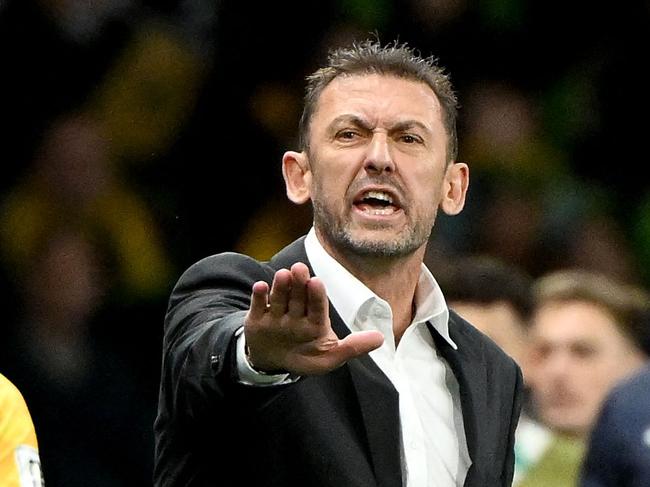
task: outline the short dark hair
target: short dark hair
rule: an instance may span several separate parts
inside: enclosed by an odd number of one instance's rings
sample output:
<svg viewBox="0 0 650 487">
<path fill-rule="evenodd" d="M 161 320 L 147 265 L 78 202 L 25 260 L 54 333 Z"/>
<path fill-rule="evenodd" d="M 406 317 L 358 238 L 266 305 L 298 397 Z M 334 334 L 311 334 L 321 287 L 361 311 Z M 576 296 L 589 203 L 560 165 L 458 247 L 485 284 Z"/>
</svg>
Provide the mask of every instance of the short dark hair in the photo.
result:
<svg viewBox="0 0 650 487">
<path fill-rule="evenodd" d="M 317 70 L 306 78 L 307 82 L 302 115 L 299 124 L 299 142 L 301 150 L 308 150 L 310 125 L 319 98 L 323 90 L 337 77 L 368 74 L 390 75 L 410 80 L 422 82 L 430 87 L 438 99 L 442 107 L 444 124 L 448 135 L 447 154 L 447 161 L 456 160 L 458 148 L 456 122 L 458 106 L 457 98 L 448 75 L 433 56 L 424 59 L 410 47 L 396 42 L 383 46 L 377 41 L 367 40 L 360 43 L 353 43 L 351 47 L 339 48 L 329 52 L 327 65 Z"/>
<path fill-rule="evenodd" d="M 510 304 L 518 314 L 524 324 L 527 325 L 533 309 L 533 296 L 532 292 L 534 280 L 528 272 L 514 264 L 490 255 L 475 255 L 471 254 L 454 259 L 448 264 L 440 267 L 435 274 L 437 280 L 448 302 L 455 302 L 474 303 L 486 305 L 502 302 Z"/>
</svg>

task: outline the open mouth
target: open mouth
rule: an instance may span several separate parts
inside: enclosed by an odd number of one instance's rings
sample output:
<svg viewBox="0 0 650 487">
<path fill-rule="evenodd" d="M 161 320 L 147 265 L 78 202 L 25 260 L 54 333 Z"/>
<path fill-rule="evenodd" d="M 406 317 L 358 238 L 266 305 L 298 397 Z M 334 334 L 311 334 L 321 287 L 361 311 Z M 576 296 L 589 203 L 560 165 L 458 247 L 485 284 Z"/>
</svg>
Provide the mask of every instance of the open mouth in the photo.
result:
<svg viewBox="0 0 650 487">
<path fill-rule="evenodd" d="M 359 195 L 354 201 L 354 206 L 362 212 L 371 215 L 391 215 L 400 210 L 401 209 L 395 197 L 389 192 L 381 190 L 368 190 L 359 194 Z"/>
</svg>

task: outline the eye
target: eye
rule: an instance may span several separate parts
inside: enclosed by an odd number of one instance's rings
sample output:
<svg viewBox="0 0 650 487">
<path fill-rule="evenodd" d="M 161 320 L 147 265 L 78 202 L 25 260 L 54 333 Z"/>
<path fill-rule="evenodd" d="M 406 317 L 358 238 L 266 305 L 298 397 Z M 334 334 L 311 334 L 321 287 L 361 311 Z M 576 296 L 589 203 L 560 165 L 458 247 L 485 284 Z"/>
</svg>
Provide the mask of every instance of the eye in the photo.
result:
<svg viewBox="0 0 650 487">
<path fill-rule="evenodd" d="M 583 359 L 588 359 L 595 356 L 597 352 L 596 348 L 590 344 L 582 343 L 576 343 L 571 346 L 571 350 L 574 356 Z"/>
<path fill-rule="evenodd" d="M 338 139 L 347 140 L 354 140 L 359 135 L 358 132 L 357 132 L 353 130 L 348 129 L 340 131 L 336 134 Z"/>
<path fill-rule="evenodd" d="M 400 141 L 407 144 L 411 144 L 422 143 L 422 139 L 420 137 L 413 134 L 401 134 L 399 138 Z"/>
</svg>

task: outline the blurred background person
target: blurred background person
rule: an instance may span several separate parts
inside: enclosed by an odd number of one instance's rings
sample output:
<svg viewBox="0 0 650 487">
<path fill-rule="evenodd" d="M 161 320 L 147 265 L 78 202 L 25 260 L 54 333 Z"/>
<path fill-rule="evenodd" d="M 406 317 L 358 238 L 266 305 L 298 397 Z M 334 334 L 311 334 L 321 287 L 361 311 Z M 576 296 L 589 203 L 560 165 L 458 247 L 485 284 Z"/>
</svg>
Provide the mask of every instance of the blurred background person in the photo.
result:
<svg viewBox="0 0 650 487">
<path fill-rule="evenodd" d="M 650 363 L 639 372 L 617 384 L 608 395 L 600 412 L 589 440 L 588 449 L 581 471 L 580 487 L 644 487 L 650 485 Z M 646 312 L 644 316 L 646 327 L 650 329 L 650 312 Z"/>
<path fill-rule="evenodd" d="M 641 368 L 648 358 L 647 340 L 649 330 L 641 318 L 643 310 L 648 306 L 648 296 L 643 290 L 602 275 L 583 270 L 560 270 L 543 276 L 536 281 L 534 288 L 534 307 L 531 323 L 531 349 L 529 367 L 529 380 L 534 408 L 539 419 L 557 434 L 547 453 L 521 485 L 550 486 L 575 486 L 577 482 L 586 442 L 605 397 L 616 383 Z"/>
<path fill-rule="evenodd" d="M 29 409 L 21 393 L 8 378 L 0 373 L 0 484 L 4 487 L 39 487 L 43 485 L 36 433 Z"/>
<path fill-rule="evenodd" d="M 168 282 L 171 263 L 160 237 L 160 232 L 144 199 L 121 177 L 111 153 L 109 139 L 104 127 L 90 111 L 67 113 L 56 119 L 43 134 L 43 138 L 28 171 L 16 186 L 3 199 L 0 209 L 0 249 L 5 265 L 14 269 L 24 269 L 35 254 L 35 247 L 63 226 L 77 227 L 92 236 L 114 255 L 112 271 L 124 296 L 137 296 L 144 299 L 154 296 Z"/>
</svg>

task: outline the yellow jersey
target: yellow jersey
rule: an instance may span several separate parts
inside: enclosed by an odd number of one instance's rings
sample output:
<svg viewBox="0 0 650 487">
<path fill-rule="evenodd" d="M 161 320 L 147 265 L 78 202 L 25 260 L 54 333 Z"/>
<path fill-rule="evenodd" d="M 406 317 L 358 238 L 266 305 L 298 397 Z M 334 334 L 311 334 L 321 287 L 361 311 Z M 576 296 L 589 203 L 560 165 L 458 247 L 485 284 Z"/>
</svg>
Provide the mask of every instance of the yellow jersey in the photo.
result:
<svg viewBox="0 0 650 487">
<path fill-rule="evenodd" d="M 4 375 L 0 374 L 0 487 L 43 487 L 43 483 L 35 429 L 27 406 L 21 393 Z"/>
</svg>

